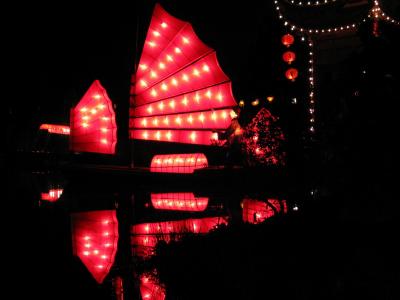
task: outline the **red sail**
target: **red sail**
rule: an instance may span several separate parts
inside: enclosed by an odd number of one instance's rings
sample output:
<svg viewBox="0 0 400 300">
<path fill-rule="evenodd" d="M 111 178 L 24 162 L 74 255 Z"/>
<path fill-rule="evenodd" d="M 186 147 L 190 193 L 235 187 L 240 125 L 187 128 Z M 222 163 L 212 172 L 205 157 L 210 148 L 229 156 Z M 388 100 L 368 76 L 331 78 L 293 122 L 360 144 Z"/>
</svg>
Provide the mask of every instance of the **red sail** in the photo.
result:
<svg viewBox="0 0 400 300">
<path fill-rule="evenodd" d="M 89 271 L 98 283 L 102 283 L 108 273 L 113 265 L 117 249 L 118 235 L 118 223 L 115 210 L 106 210 L 102 211 L 98 211 L 75 213 L 71 214 L 72 237 L 73 245 L 73 251 L 74 255 L 78 256 Z"/>
<path fill-rule="evenodd" d="M 99 81 L 95 80 L 88 90 L 84 95 L 76 107 L 71 110 L 70 133 L 70 150 L 77 152 L 91 152 L 107 154 L 114 154 L 117 141 L 117 128 L 115 118 L 115 114 L 112 102 L 108 96 L 106 91 L 101 85 Z"/>
<path fill-rule="evenodd" d="M 131 139 L 136 139 L 183 143 L 209 145 L 213 143 L 215 138 L 211 131 L 226 129 L 230 123 L 230 109 L 237 104 L 232 93 L 231 82 L 218 63 L 215 51 L 203 43 L 196 35 L 191 25 L 168 14 L 158 3 L 154 10 L 144 45 L 139 65 L 132 81 L 130 108 L 129 134 Z"/>
</svg>

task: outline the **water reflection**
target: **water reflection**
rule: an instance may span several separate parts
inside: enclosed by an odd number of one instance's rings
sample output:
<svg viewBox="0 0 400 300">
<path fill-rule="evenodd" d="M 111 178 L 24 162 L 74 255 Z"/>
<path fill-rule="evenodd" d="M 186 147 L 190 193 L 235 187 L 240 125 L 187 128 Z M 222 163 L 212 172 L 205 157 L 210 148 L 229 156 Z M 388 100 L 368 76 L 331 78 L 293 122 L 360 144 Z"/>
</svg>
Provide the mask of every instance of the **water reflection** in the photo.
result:
<svg viewBox="0 0 400 300">
<path fill-rule="evenodd" d="M 201 189 L 201 191 L 183 187 L 179 189 L 169 190 L 158 186 L 152 191 L 147 191 L 131 185 L 101 185 L 61 180 L 58 175 L 51 180 L 49 174 L 45 176 L 34 174 L 34 180 L 40 188 L 51 187 L 48 191 L 49 199 L 62 197 L 63 201 L 54 203 L 58 206 L 44 206 L 37 208 L 44 211 L 58 207 L 67 212 L 72 242 L 68 250 L 79 259 L 72 267 L 86 270 L 81 276 L 110 291 L 115 299 L 164 299 L 168 297 L 168 288 L 160 279 L 158 270 L 153 267 L 152 260 L 157 257 L 158 246 L 184 242 L 186 237 L 197 238 L 234 224 L 249 223 L 256 226 L 271 218 L 287 214 L 289 205 L 284 196 L 270 195 L 263 193 L 259 194 Z"/>
<path fill-rule="evenodd" d="M 180 192 L 178 193 L 151 193 L 151 201 L 154 208 L 157 209 L 185 211 L 204 211 L 207 207 L 209 198 L 205 197 L 195 197 L 194 193 L 190 192 Z"/>
<path fill-rule="evenodd" d="M 73 245 L 73 255 L 78 256 L 98 283 L 102 283 L 109 272 L 114 262 L 117 249 L 117 244 L 119 235 L 118 230 L 118 223 L 115 210 L 105 210 L 101 211 L 97 211 L 73 213 L 71 215 L 71 230 Z"/>
<path fill-rule="evenodd" d="M 58 188 L 56 189 L 51 189 L 47 192 L 42 192 L 41 195 L 41 200 L 45 201 L 54 202 L 58 200 L 61 196 L 63 192 L 63 190 L 62 188 Z"/>
<path fill-rule="evenodd" d="M 281 213 L 287 214 L 287 207 L 286 200 L 269 199 L 263 200 L 265 201 L 254 199 L 244 198 L 242 202 L 243 214 L 243 221 L 254 224 L 260 223 L 267 219 Z"/>
</svg>

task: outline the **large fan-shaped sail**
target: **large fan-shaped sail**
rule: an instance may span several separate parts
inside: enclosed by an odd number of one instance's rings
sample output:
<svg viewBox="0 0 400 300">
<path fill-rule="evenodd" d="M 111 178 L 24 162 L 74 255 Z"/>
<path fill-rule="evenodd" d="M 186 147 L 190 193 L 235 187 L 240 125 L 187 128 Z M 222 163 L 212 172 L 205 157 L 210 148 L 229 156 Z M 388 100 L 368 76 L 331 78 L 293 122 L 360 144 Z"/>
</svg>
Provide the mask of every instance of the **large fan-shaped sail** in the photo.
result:
<svg viewBox="0 0 400 300">
<path fill-rule="evenodd" d="M 72 236 L 74 255 L 78 256 L 98 283 L 102 283 L 109 272 L 113 264 L 117 250 L 118 235 L 118 223 L 115 210 L 105 210 L 103 211 L 96 211 L 75 213 L 71 214 Z"/>
<path fill-rule="evenodd" d="M 196 35 L 191 25 L 168 14 L 158 3 L 155 7 L 136 74 L 133 76 L 131 93 L 129 126 L 131 139 L 136 139 L 210 145 L 216 137 L 212 132 L 216 130 L 224 130 L 229 126 L 231 119 L 229 112 L 237 104 L 232 93 L 230 80 L 220 67 L 217 60 L 215 51 L 204 44 Z"/>
<path fill-rule="evenodd" d="M 114 154 L 117 141 L 117 129 L 112 102 L 108 96 L 106 91 L 101 85 L 99 81 L 95 80 L 76 107 L 71 110 L 70 133 L 70 148 L 72 151 L 83 152 L 92 152 L 108 154 Z"/>
</svg>

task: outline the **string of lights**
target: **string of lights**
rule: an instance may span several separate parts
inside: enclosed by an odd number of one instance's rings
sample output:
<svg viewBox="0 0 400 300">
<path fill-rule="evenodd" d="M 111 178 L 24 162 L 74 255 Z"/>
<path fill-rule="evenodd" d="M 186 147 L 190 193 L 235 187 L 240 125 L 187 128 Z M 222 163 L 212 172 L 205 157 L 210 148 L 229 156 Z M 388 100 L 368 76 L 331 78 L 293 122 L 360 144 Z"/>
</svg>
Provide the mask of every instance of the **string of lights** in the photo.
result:
<svg viewBox="0 0 400 300">
<path fill-rule="evenodd" d="M 400 22 L 387 15 L 381 8 L 381 6 L 378 0 L 374 0 L 374 4 L 366 17 L 359 21 L 349 24 L 325 28 L 307 28 L 296 25 L 290 21 L 283 15 L 281 7 L 278 0 L 274 0 L 275 8 L 278 14 L 278 18 L 282 21 L 283 25 L 293 32 L 298 34 L 303 42 L 308 42 L 309 50 L 309 65 L 308 69 L 309 73 L 309 105 L 308 109 L 309 117 L 309 131 L 314 134 L 315 130 L 315 90 L 314 92 L 315 81 L 314 54 L 312 37 L 316 35 L 325 34 L 329 34 L 347 31 L 353 31 L 357 30 L 360 24 L 366 22 L 368 18 L 374 20 L 374 26 L 373 33 L 376 37 L 378 34 L 378 21 L 380 20 L 391 23 L 396 25 L 400 25 Z M 336 2 L 336 0 L 310 1 L 284 0 L 288 3 L 299 6 L 317 6 Z"/>
<path fill-rule="evenodd" d="M 337 2 L 337 0 L 318 0 L 308 1 L 290 0 L 285 0 L 286 3 L 297 6 L 306 6 L 308 7 L 319 6 L 328 5 Z"/>
<path fill-rule="evenodd" d="M 374 0 L 374 4 L 368 15 L 368 17 L 375 21 L 376 23 L 378 20 L 382 20 L 388 22 L 389 22 L 398 26 L 400 26 L 400 22 L 387 15 L 382 9 L 380 4 L 378 0 Z"/>
</svg>

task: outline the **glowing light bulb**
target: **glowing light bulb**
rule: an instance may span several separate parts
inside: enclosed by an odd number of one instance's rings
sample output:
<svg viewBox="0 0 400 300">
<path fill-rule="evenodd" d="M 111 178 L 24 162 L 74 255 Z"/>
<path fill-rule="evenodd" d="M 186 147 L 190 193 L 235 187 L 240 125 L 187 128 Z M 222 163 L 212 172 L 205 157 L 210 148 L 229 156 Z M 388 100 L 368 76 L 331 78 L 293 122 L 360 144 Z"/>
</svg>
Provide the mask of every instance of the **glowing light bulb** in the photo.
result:
<svg viewBox="0 0 400 300">
<path fill-rule="evenodd" d="M 193 121 L 193 119 L 192 115 L 190 115 L 187 120 L 191 125 Z"/>
<path fill-rule="evenodd" d="M 217 96 L 217 100 L 220 102 L 222 102 L 223 98 L 222 94 L 220 92 Z"/>
<path fill-rule="evenodd" d="M 175 53 L 180 54 L 182 52 L 180 48 L 179 47 L 175 47 Z"/>
<path fill-rule="evenodd" d="M 167 23 L 163 22 L 162 21 L 161 26 L 162 28 L 166 28 L 167 27 Z"/>
<path fill-rule="evenodd" d="M 174 86 L 177 86 L 178 84 L 178 82 L 174 77 L 171 82 Z"/>
<path fill-rule="evenodd" d="M 189 78 L 185 73 L 184 75 L 183 73 L 182 78 L 184 81 L 188 81 L 189 79 Z"/>
<path fill-rule="evenodd" d="M 160 34 L 158 31 L 153 31 L 153 35 L 157 37 L 161 35 Z"/>
<path fill-rule="evenodd" d="M 169 121 L 168 117 L 165 117 L 164 121 L 163 119 L 164 124 L 169 125 Z"/>
<path fill-rule="evenodd" d="M 167 61 L 171 61 L 169 62 L 173 61 L 173 59 L 171 55 L 166 55 L 166 57 Z"/>
<path fill-rule="evenodd" d="M 166 134 L 167 139 L 170 140 L 172 136 L 171 132 L 169 130 Z"/>
<path fill-rule="evenodd" d="M 169 105 L 173 110 L 175 107 L 175 101 L 173 100 L 171 100 L 169 104 Z"/>
<path fill-rule="evenodd" d="M 152 48 L 156 46 L 156 43 L 152 41 L 149 41 L 148 43 L 151 48 L 152 46 Z"/>
<path fill-rule="evenodd" d="M 210 90 L 206 92 L 205 95 L 210 99 L 212 97 L 212 93 Z"/>
<path fill-rule="evenodd" d="M 201 122 L 205 122 L 204 121 L 205 118 L 203 114 L 200 114 L 199 119 Z"/>
<path fill-rule="evenodd" d="M 153 125 L 157 126 L 158 124 L 158 119 L 156 118 L 152 121 Z"/>
<path fill-rule="evenodd" d="M 215 112 L 213 112 L 211 116 L 211 119 L 215 121 L 217 118 L 217 116 Z"/>
<path fill-rule="evenodd" d="M 159 68 L 161 69 L 165 69 L 165 64 L 162 62 L 159 63 Z"/>
<path fill-rule="evenodd" d="M 103 144 L 107 144 L 107 139 L 101 139 L 101 143 Z"/>
<path fill-rule="evenodd" d="M 88 256 L 89 256 L 90 252 L 89 251 L 85 251 L 84 250 L 83 255 Z"/>
<path fill-rule="evenodd" d="M 97 110 L 93 108 L 92 110 L 91 108 L 91 113 L 94 114 L 98 113 L 97 112 Z"/>
<path fill-rule="evenodd" d="M 195 76 L 199 76 L 200 74 L 200 72 L 195 68 L 193 71 L 193 75 Z"/>
<path fill-rule="evenodd" d="M 199 103 L 200 99 L 200 97 L 198 93 L 196 93 L 194 98 L 197 103 Z"/>
<path fill-rule="evenodd" d="M 155 89 L 152 89 L 151 91 L 151 95 L 154 97 L 158 96 L 157 95 L 157 93 Z"/>
<path fill-rule="evenodd" d="M 160 131 L 157 131 L 155 135 L 156 139 L 159 140 L 160 140 L 161 136 L 161 135 Z"/>
<path fill-rule="evenodd" d="M 107 256 L 106 255 L 102 255 L 101 258 L 105 260 L 106 258 L 107 260 Z"/>
<path fill-rule="evenodd" d="M 209 72 L 210 69 L 208 65 L 203 65 L 203 69 L 202 67 L 203 71 L 208 72 Z"/>
<path fill-rule="evenodd" d="M 82 119 L 85 120 L 89 120 L 89 116 L 83 116 Z"/>
<path fill-rule="evenodd" d="M 88 123 L 82 123 L 82 125 L 85 129 L 86 128 L 89 126 Z"/>
<path fill-rule="evenodd" d="M 164 106 L 163 102 L 161 102 L 160 104 L 159 102 L 158 108 L 161 110 L 163 110 Z"/>
<path fill-rule="evenodd" d="M 144 71 L 145 70 L 149 67 L 145 64 L 139 64 L 139 68 Z"/>
<path fill-rule="evenodd" d="M 153 111 L 152 105 L 151 107 L 150 105 L 147 109 L 148 113 L 150 113 L 150 115 Z"/>
<path fill-rule="evenodd" d="M 187 96 L 185 96 L 182 101 L 182 104 L 185 106 L 187 106 L 188 102 L 187 98 L 185 97 Z"/>
<path fill-rule="evenodd" d="M 181 123 L 181 118 L 178 116 L 175 120 L 176 123 L 180 125 Z"/>
<path fill-rule="evenodd" d="M 96 255 L 100 252 L 98 250 L 94 250 L 93 253 L 95 255 Z"/>
<path fill-rule="evenodd" d="M 157 73 L 156 72 L 152 70 L 150 73 L 150 75 L 152 78 L 156 78 L 157 77 Z"/>
<path fill-rule="evenodd" d="M 185 37 L 182 37 L 182 40 L 184 44 L 188 44 L 189 43 L 189 39 Z"/>
<path fill-rule="evenodd" d="M 190 139 L 193 141 L 195 141 L 196 137 L 196 133 L 194 132 L 193 131 L 190 135 Z"/>
<path fill-rule="evenodd" d="M 143 87 L 147 87 L 147 85 L 146 81 L 142 79 L 141 81 L 140 79 L 140 85 Z"/>
<path fill-rule="evenodd" d="M 106 107 L 105 106 L 104 104 L 100 104 L 96 107 L 98 107 L 98 109 L 102 110 Z"/>
<path fill-rule="evenodd" d="M 146 139 L 148 139 L 148 134 L 146 130 L 143 134 L 143 138 Z"/>
<path fill-rule="evenodd" d="M 101 128 L 101 132 L 105 133 L 109 130 L 107 128 Z"/>
<path fill-rule="evenodd" d="M 163 83 L 161 86 L 161 89 L 165 91 L 169 89 L 168 88 L 167 84 Z"/>
<path fill-rule="evenodd" d="M 84 239 L 86 241 L 90 239 L 90 237 L 89 236 L 85 236 Z"/>
</svg>

